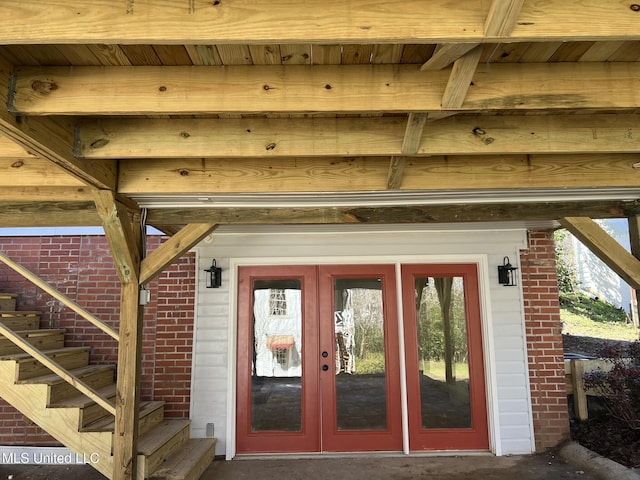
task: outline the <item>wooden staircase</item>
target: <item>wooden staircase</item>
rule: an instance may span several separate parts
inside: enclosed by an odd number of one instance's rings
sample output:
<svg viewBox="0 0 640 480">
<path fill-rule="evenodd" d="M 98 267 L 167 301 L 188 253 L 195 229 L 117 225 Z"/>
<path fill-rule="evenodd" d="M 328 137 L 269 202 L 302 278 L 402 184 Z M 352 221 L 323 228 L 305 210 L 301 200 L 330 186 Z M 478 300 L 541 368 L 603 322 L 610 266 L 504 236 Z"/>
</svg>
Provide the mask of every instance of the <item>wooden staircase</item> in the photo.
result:
<svg viewBox="0 0 640 480">
<path fill-rule="evenodd" d="M 108 478 L 113 478 L 113 457 L 114 417 L 102 407 L 26 353 L 4 336 L 0 334 L 0 396 Z M 141 402 L 140 409 L 138 447 L 138 479 L 197 480 L 215 457 L 215 439 L 190 439 L 189 420 L 164 418 L 164 402 Z M 64 329 L 39 329 L 40 312 L 15 311 L 16 295 L 0 293 L 0 323 L 13 331 L 105 398 L 112 401 L 116 394 L 115 365 L 89 365 L 89 347 L 64 347 Z"/>
</svg>

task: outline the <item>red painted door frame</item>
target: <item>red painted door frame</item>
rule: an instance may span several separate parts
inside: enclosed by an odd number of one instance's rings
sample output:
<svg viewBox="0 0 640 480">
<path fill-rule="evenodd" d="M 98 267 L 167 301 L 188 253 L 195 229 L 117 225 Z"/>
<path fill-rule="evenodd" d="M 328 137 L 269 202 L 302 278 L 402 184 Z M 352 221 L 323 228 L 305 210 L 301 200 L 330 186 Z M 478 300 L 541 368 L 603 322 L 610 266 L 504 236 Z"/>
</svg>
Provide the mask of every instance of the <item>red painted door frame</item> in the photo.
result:
<svg viewBox="0 0 640 480">
<path fill-rule="evenodd" d="M 332 370 L 321 372 L 321 391 L 323 411 L 322 420 L 322 450 L 329 452 L 371 451 L 402 451 L 402 428 L 398 329 L 397 316 L 397 298 L 394 265 L 339 265 L 337 266 L 320 266 L 320 292 L 324 294 L 320 303 L 321 341 L 321 351 L 334 352 L 334 279 L 344 279 L 379 278 L 382 288 L 385 347 L 386 385 L 386 408 L 387 428 L 383 430 L 338 430 L 336 420 L 337 416 L 336 403 L 336 376 Z"/>
<path fill-rule="evenodd" d="M 238 318 L 236 444 L 238 453 L 267 453 L 337 451 L 398 451 L 402 449 L 401 405 L 395 267 L 391 265 L 336 265 L 330 266 L 291 266 L 239 267 Z M 387 430 L 337 430 L 336 419 L 334 313 L 334 278 L 380 278 L 383 290 L 384 328 L 386 350 Z M 251 424 L 251 381 L 253 341 L 253 283 L 255 279 L 266 280 L 291 279 L 300 279 L 302 288 L 303 361 L 302 388 L 302 429 L 298 432 L 265 431 L 253 432 Z M 323 372 L 321 351 L 331 352 L 324 363 L 330 367 Z"/>
<path fill-rule="evenodd" d="M 318 356 L 318 332 L 313 319 L 317 316 L 317 297 L 318 283 L 317 268 L 313 266 L 261 266 L 257 267 L 239 267 L 238 279 L 237 383 L 236 420 L 236 444 L 238 453 L 254 453 L 317 452 L 320 448 L 319 421 L 303 421 L 301 432 L 271 431 L 252 432 L 252 397 L 251 393 L 253 348 L 253 288 L 254 280 L 274 280 L 299 279 L 301 283 L 302 297 L 302 326 L 303 350 L 308 358 L 303 362 L 302 379 L 302 415 L 304 419 L 317 417 L 320 404 L 320 397 L 317 373 L 319 367 Z"/>
<path fill-rule="evenodd" d="M 488 438 L 487 409 L 483 355 L 482 332 L 477 266 L 473 264 L 424 264 L 419 265 L 402 265 L 403 307 L 406 359 L 409 432 L 409 442 L 411 451 L 430 450 L 485 450 L 489 448 Z M 470 385 L 471 428 L 459 429 L 422 429 L 419 371 L 418 339 L 415 300 L 415 281 L 416 277 L 462 277 L 464 284 L 464 298 L 466 319 Z"/>
</svg>

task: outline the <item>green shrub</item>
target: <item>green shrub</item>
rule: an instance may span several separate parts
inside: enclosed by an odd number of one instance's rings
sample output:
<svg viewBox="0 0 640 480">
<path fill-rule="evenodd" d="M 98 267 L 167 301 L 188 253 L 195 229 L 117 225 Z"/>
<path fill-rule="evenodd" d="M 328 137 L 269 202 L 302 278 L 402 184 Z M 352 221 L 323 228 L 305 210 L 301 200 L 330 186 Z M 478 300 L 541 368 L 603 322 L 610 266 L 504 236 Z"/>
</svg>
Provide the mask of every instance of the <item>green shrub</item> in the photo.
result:
<svg viewBox="0 0 640 480">
<path fill-rule="evenodd" d="M 367 354 L 361 359 L 356 359 L 356 363 L 355 368 L 356 374 L 379 374 L 385 372 L 385 357 L 383 352 L 372 352 Z"/>
</svg>

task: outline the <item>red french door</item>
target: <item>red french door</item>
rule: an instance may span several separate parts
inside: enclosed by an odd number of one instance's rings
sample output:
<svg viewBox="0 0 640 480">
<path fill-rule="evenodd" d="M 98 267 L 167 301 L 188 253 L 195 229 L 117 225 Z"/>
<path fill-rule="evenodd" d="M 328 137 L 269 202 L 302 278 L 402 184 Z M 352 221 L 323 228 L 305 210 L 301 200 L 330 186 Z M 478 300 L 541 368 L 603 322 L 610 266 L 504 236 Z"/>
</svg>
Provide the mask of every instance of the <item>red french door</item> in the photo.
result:
<svg viewBox="0 0 640 480">
<path fill-rule="evenodd" d="M 239 268 L 237 387 L 237 453 L 348 451 L 396 451 L 402 449 L 402 443 L 395 272 L 392 265 L 341 265 L 337 266 L 287 266 L 243 267 Z"/>
<path fill-rule="evenodd" d="M 319 423 L 313 419 L 318 414 L 320 402 L 317 374 L 319 367 L 318 330 L 316 326 L 318 282 L 316 266 L 294 266 L 290 267 L 239 267 L 237 361 L 237 393 L 236 432 L 238 453 L 276 452 L 313 452 L 319 450 Z"/>
<path fill-rule="evenodd" d="M 482 346 L 482 335 L 477 268 L 475 264 L 454 264 L 450 265 L 402 265 L 403 302 L 408 404 L 409 440 L 410 450 L 488 450 L 487 411 Z"/>
</svg>

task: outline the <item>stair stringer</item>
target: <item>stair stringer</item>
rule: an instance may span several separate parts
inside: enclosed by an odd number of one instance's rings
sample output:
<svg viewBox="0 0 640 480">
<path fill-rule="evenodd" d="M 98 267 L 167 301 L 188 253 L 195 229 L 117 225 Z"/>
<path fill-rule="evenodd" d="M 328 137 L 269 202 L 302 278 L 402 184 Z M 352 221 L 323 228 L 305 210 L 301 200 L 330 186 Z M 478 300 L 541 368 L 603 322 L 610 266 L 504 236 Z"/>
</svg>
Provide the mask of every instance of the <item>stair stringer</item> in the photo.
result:
<svg viewBox="0 0 640 480">
<path fill-rule="evenodd" d="M 87 459 L 96 458 L 96 453 L 99 459 L 96 463 L 92 463 L 93 467 L 108 478 L 113 478 L 113 458 L 111 454 L 113 432 L 82 432 L 78 431 L 80 408 L 47 408 L 48 385 L 44 384 L 31 383 L 19 384 L 15 383 L 16 361 L 12 360 L 0 360 L 0 397 L 6 401 L 53 437 L 71 450 Z"/>
</svg>

